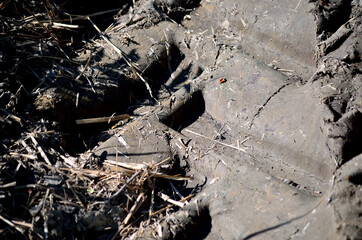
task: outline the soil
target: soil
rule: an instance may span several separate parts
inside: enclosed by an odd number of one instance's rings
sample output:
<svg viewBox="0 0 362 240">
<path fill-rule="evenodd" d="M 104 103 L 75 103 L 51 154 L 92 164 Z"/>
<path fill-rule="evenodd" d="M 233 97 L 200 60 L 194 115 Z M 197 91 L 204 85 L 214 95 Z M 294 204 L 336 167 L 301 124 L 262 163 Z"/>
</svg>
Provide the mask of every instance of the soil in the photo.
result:
<svg viewBox="0 0 362 240">
<path fill-rule="evenodd" d="M 2 239 L 344 239 L 362 239 L 362 42 L 362 2 L 356 0 L 266 1 L 227 0 L 223 1 L 162 0 L 113 1 L 102 4 L 95 1 L 26 1 L 8 0 L 0 4 L 1 34 L 0 39 L 0 235 Z"/>
</svg>

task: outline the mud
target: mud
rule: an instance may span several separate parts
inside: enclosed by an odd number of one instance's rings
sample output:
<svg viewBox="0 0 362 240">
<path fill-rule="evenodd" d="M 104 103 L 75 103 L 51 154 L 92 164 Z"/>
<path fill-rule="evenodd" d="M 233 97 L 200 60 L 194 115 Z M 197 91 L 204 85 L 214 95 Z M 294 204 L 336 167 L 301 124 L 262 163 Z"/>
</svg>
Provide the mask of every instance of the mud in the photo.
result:
<svg viewBox="0 0 362 240">
<path fill-rule="evenodd" d="M 362 139 L 361 7 L 361 1 L 233 1 L 136 1 L 136 6 L 129 2 L 115 15 L 111 26 L 105 32 L 111 42 L 119 48 L 126 57 L 121 57 L 103 38 L 95 37 L 73 59 L 77 62 L 89 62 L 86 70 L 80 66 L 71 70 L 82 75 L 71 82 L 62 77 L 57 78 L 54 84 L 37 89 L 38 93 L 32 103 L 36 113 L 49 119 L 58 127 L 61 136 L 56 140 L 60 149 L 74 156 L 87 150 L 97 159 L 98 166 L 106 165 L 107 161 L 131 163 L 159 163 L 168 158 L 174 159 L 185 174 L 194 178 L 179 186 L 185 197 L 194 187 L 196 195 L 186 206 L 157 220 L 134 233 L 131 239 L 361 239 L 362 233 L 361 215 Z M 105 227 L 115 228 L 115 222 L 106 222 L 104 215 L 111 215 L 113 219 L 125 214 L 121 208 L 105 209 L 99 213 L 78 213 L 83 224 L 68 221 L 62 225 L 64 236 L 53 221 L 52 214 L 65 219 L 71 211 L 53 208 L 53 213 L 41 213 L 49 219 L 49 228 L 55 228 L 51 236 L 58 238 L 71 236 L 65 230 L 69 224 L 96 232 Z M 110 123 L 80 127 L 74 120 L 82 118 L 109 116 L 115 113 L 127 113 L 132 116 L 130 120 L 122 123 L 108 136 L 101 132 L 112 127 Z M 4 91 L 9 87 L 4 83 L 1 100 L 4 111 L 11 111 L 16 104 L 12 93 Z M 17 123 L 13 118 L 4 118 L 1 131 L 3 144 L 7 145 L 6 138 L 16 133 L 5 127 Z M 140 72 L 152 90 L 150 94 L 144 82 L 135 74 Z"/>
</svg>

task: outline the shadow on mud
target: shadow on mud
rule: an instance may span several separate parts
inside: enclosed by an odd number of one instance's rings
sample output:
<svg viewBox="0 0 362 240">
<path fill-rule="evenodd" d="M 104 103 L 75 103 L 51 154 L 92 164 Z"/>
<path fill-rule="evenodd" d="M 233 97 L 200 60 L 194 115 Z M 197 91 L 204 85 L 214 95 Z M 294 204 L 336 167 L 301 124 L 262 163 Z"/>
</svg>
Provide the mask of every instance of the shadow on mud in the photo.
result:
<svg viewBox="0 0 362 240">
<path fill-rule="evenodd" d="M 185 102 L 182 106 L 175 111 L 169 116 L 163 120 L 161 122 L 166 125 L 179 132 L 193 123 L 205 112 L 205 102 L 202 94 L 201 91 L 197 91 L 192 94 L 192 96 L 189 101 Z"/>
<path fill-rule="evenodd" d="M 184 17 L 192 11 L 192 9 L 196 8 L 201 5 L 200 4 L 201 0 L 188 0 L 184 1 L 184 0 L 180 1 L 180 0 L 169 1 L 165 0 L 156 0 L 155 3 L 155 8 L 160 10 L 164 13 L 171 19 L 176 22 L 180 24 Z"/>
</svg>

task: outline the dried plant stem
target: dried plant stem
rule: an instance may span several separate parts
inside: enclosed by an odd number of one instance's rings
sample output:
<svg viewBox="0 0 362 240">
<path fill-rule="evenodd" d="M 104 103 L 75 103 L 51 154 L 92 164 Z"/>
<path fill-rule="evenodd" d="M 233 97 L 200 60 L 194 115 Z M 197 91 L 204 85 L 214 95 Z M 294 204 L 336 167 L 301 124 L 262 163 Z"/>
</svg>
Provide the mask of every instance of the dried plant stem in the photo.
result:
<svg viewBox="0 0 362 240">
<path fill-rule="evenodd" d="M 142 172 L 143 172 L 143 170 L 139 170 L 141 171 L 138 171 L 129 179 L 127 181 L 114 195 L 109 198 L 111 199 L 108 199 L 107 203 L 110 203 L 111 200 L 117 197 L 123 192 L 127 185 L 128 184 L 132 181 Z"/>
<path fill-rule="evenodd" d="M 82 207 L 85 208 L 85 206 L 81 200 L 78 195 L 70 184 L 69 181 L 66 181 L 66 184 L 67 186 L 71 191 Z"/>
<path fill-rule="evenodd" d="M 30 137 L 32 141 L 36 148 L 39 152 L 42 157 L 48 165 L 53 166 L 49 160 L 47 156 L 36 140 L 34 137 L 35 136 L 30 135 Z"/>
<path fill-rule="evenodd" d="M 75 80 L 79 80 L 82 77 L 89 66 L 92 58 L 92 51 L 90 51 L 88 59 L 86 63 L 86 64 L 81 72 L 75 79 Z M 93 82 L 92 82 L 86 77 L 87 80 L 93 92 L 96 93 L 96 92 L 93 86 Z"/>
<path fill-rule="evenodd" d="M 13 114 L 8 112 L 5 110 L 1 108 L 0 107 L 0 111 L 1 111 L 5 114 L 6 114 L 11 118 L 16 121 L 22 126 L 21 118 L 18 117 Z"/>
<path fill-rule="evenodd" d="M 86 119 L 80 119 L 76 120 L 76 124 L 80 125 L 85 124 L 100 123 L 116 121 L 130 119 L 130 115 L 126 114 L 121 114 L 123 115 L 117 115 L 109 117 L 90 118 Z"/>
<path fill-rule="evenodd" d="M 145 199 L 144 198 L 145 193 L 143 192 L 141 192 L 137 198 L 134 204 L 130 210 L 130 211 L 126 217 L 123 222 L 124 225 L 128 224 L 128 223 L 130 219 L 136 211 L 138 208 L 141 202 L 141 199 Z"/>
<path fill-rule="evenodd" d="M 173 190 L 174 191 L 175 191 L 177 195 L 178 195 L 180 199 L 181 199 L 185 198 L 183 196 L 174 185 L 170 180 L 169 183 L 171 187 Z M 185 201 L 186 206 L 188 204 L 190 203 L 187 201 Z"/>
<path fill-rule="evenodd" d="M 163 200 L 178 206 L 182 208 L 185 206 L 185 203 L 181 202 L 171 199 L 171 197 L 169 197 L 169 196 L 165 194 L 160 192 L 159 194 L 158 192 L 158 196 L 163 199 Z"/>
<path fill-rule="evenodd" d="M 18 227 L 11 221 L 5 218 L 1 215 L 0 216 L 0 220 L 1 220 L 6 223 L 12 227 L 13 227 L 22 234 L 23 234 L 23 230 Z"/>
<path fill-rule="evenodd" d="M 103 33 L 97 26 L 90 18 L 89 15 L 87 18 L 103 39 L 120 55 L 131 69 L 132 69 L 133 73 L 141 80 L 143 81 L 152 99 L 159 104 L 160 104 L 158 100 L 153 96 L 152 91 L 148 83 L 137 70 L 131 61 L 122 50 L 112 43 Z"/>
<path fill-rule="evenodd" d="M 165 207 L 153 213 L 152 212 L 152 216 L 156 215 L 168 209 L 169 208 L 173 207 L 174 205 L 175 204 L 172 204 L 168 205 Z M 180 200 L 179 202 L 183 202 L 195 196 L 193 195 L 195 194 L 192 194 Z"/>
<path fill-rule="evenodd" d="M 187 129 L 185 129 L 185 131 L 195 135 L 203 138 L 216 143 L 221 145 L 224 146 L 238 150 L 244 152 L 246 152 L 246 150 L 232 145 L 226 144 L 222 142 L 212 139 L 201 134 Z"/>
</svg>

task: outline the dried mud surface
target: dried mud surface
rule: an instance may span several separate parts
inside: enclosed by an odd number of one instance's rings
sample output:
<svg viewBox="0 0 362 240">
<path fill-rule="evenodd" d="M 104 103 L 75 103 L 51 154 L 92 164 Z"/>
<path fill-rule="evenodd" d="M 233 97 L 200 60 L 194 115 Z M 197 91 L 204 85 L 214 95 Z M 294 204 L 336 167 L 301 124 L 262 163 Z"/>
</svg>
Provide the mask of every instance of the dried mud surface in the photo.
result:
<svg viewBox="0 0 362 240">
<path fill-rule="evenodd" d="M 362 239 L 362 94 L 361 1 L 353 0 L 270 1 L 228 0 L 223 1 L 163 0 L 113 1 L 102 3 L 90 1 L 27 1 L 7 0 L 0 3 L 0 237 L 4 239 Z"/>
</svg>

